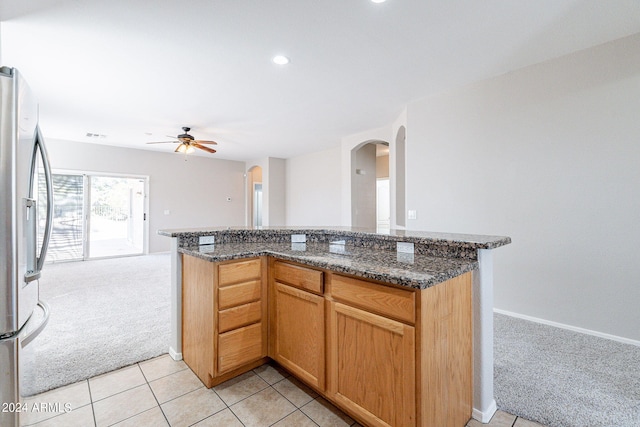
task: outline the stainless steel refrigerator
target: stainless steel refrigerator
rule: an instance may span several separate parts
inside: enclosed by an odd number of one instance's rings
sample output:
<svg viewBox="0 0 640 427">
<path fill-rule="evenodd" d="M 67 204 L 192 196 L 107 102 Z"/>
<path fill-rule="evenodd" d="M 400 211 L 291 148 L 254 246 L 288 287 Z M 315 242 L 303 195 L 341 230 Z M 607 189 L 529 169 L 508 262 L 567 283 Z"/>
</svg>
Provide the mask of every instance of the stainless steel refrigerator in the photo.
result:
<svg viewBox="0 0 640 427">
<path fill-rule="evenodd" d="M 44 263 L 51 230 L 53 213 L 53 196 L 50 167 L 45 146 L 38 124 L 38 106 L 27 84 L 16 69 L 3 66 L 0 70 L 0 287 L 0 403 L 0 426 L 19 426 L 21 390 L 29 372 L 30 344 L 45 326 L 49 316 L 49 310 L 46 304 L 39 299 L 39 276 Z"/>
</svg>

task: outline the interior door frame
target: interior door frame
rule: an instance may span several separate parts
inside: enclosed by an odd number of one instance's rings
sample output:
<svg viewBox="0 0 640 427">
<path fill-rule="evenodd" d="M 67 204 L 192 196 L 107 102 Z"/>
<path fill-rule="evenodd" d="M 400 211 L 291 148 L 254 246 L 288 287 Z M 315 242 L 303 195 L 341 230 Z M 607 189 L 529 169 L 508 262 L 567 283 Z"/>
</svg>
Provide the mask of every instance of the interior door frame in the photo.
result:
<svg viewBox="0 0 640 427">
<path fill-rule="evenodd" d="M 145 255 L 149 253 L 149 176 L 145 175 L 114 173 L 90 171 L 85 171 L 65 169 L 53 169 L 51 174 L 58 175 L 77 175 L 83 177 L 83 231 L 83 253 L 82 260 L 110 258 L 129 256 Z M 121 255 L 89 258 L 91 244 L 88 231 L 90 226 L 90 208 L 91 202 L 90 198 L 91 186 L 91 177 L 106 177 L 136 179 L 144 181 L 143 214 L 143 248 L 141 254 Z"/>
</svg>

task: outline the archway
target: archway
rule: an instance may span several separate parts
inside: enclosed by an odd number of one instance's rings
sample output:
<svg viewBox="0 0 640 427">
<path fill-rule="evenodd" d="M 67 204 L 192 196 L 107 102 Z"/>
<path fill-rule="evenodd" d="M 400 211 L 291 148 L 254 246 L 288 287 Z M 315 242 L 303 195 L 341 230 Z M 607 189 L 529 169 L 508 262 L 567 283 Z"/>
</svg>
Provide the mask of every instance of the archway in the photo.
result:
<svg viewBox="0 0 640 427">
<path fill-rule="evenodd" d="M 351 150 L 351 223 L 353 227 L 387 232 L 390 227 L 389 158 L 389 143 L 384 141 L 366 141 Z"/>
</svg>

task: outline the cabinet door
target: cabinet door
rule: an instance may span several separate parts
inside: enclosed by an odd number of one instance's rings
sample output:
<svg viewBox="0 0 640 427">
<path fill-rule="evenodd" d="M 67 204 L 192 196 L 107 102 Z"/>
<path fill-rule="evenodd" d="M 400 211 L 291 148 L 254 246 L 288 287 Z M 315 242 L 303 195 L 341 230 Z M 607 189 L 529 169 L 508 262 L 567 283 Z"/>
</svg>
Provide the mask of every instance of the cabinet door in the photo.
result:
<svg viewBox="0 0 640 427">
<path fill-rule="evenodd" d="M 274 317 L 272 321 L 271 340 L 271 357 L 304 381 L 320 390 L 324 390 L 325 384 L 325 337 L 324 298 L 296 288 L 275 281 L 273 291 L 273 299 Z"/>
<path fill-rule="evenodd" d="M 330 307 L 328 367 L 328 393 L 331 398 L 356 414 L 370 426 L 414 426 L 416 422 L 415 381 L 415 327 L 336 302 L 331 302 Z"/>
</svg>

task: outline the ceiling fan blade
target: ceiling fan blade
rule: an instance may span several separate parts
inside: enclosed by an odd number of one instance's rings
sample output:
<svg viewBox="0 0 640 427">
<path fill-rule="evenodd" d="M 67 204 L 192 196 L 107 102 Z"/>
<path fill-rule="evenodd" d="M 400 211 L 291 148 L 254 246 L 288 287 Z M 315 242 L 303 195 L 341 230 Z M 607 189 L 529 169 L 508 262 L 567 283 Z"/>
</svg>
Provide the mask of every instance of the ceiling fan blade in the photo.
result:
<svg viewBox="0 0 640 427">
<path fill-rule="evenodd" d="M 145 144 L 155 144 L 172 143 L 176 143 L 179 141 L 158 141 L 156 142 L 148 142 Z"/>
<path fill-rule="evenodd" d="M 210 153 L 214 153 L 217 151 L 215 150 L 199 144 L 200 143 L 195 142 L 191 144 L 191 145 L 200 149 L 206 151 Z"/>
<path fill-rule="evenodd" d="M 173 151 L 176 152 L 181 152 L 180 150 L 182 146 L 182 144 L 181 144 Z"/>
<path fill-rule="evenodd" d="M 195 140 L 192 142 L 200 144 L 212 144 L 217 145 L 217 142 L 213 141 L 201 140 Z"/>
</svg>

